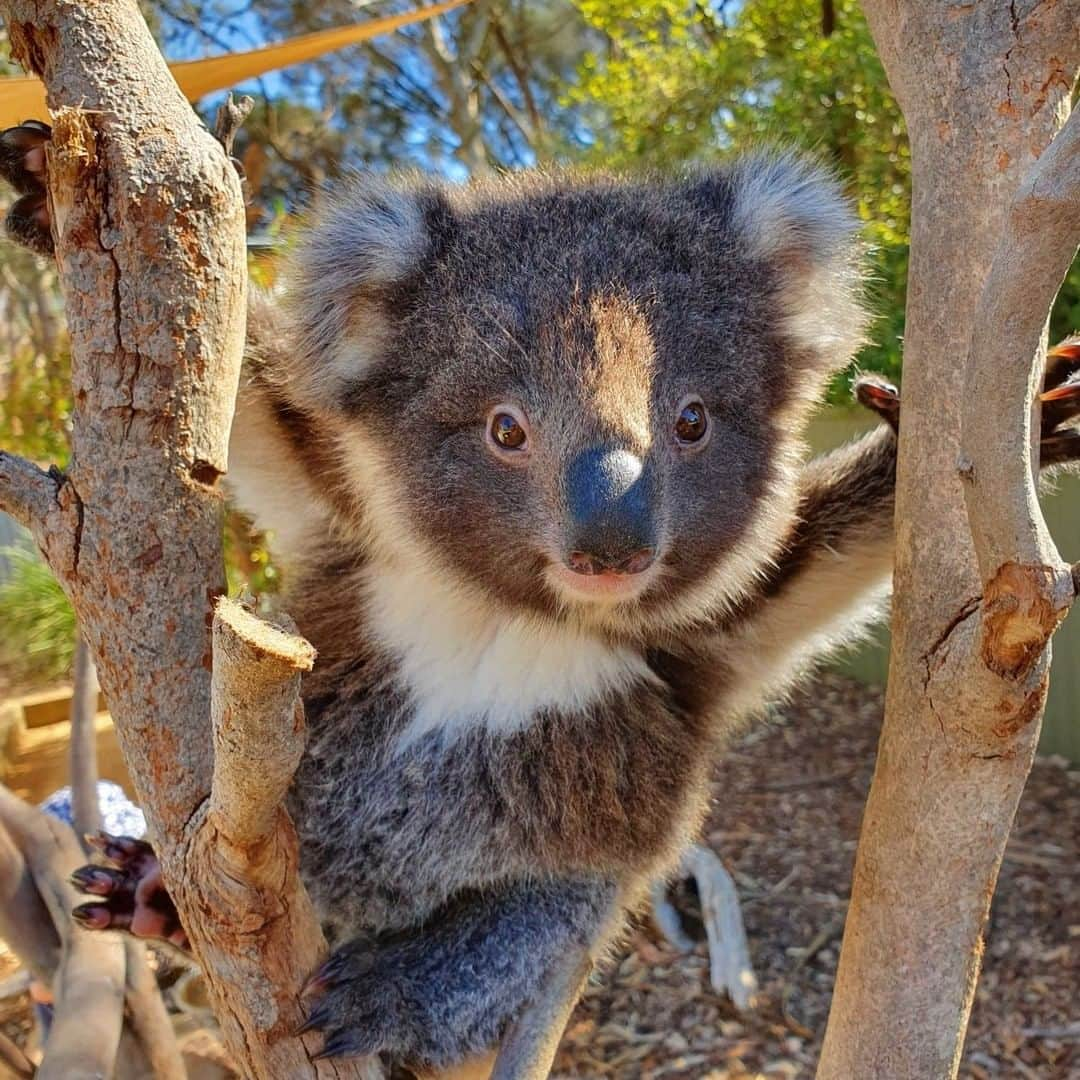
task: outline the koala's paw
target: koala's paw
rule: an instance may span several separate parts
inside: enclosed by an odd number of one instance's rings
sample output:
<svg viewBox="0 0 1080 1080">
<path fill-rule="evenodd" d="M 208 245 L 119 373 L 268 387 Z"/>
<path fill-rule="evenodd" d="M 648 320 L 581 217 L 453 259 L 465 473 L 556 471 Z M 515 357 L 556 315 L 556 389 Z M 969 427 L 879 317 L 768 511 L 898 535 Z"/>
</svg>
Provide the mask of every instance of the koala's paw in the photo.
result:
<svg viewBox="0 0 1080 1080">
<path fill-rule="evenodd" d="M 313 1005 L 306 1020 L 298 1030 L 298 1034 L 316 1030 L 324 1033 L 324 1046 L 315 1059 L 369 1055 L 390 1052 L 400 1055 L 416 1048 L 410 1015 L 410 1005 L 405 992 L 402 966 L 408 959 L 398 947 L 379 943 L 375 938 L 362 938 L 340 946 L 307 982 L 304 993 L 313 999 Z"/>
<path fill-rule="evenodd" d="M 1041 395 L 1041 463 L 1044 467 L 1069 464 L 1080 460 L 1080 434 L 1075 425 L 1080 415 L 1080 335 L 1075 335 L 1062 341 L 1048 352 L 1043 391 Z"/>
<path fill-rule="evenodd" d="M 102 832 L 88 838 L 91 845 L 101 852 L 110 865 L 90 864 L 79 868 L 72 873 L 71 880 L 77 889 L 96 898 L 73 909 L 72 916 L 85 928 L 98 930 L 125 930 L 137 937 L 163 939 L 179 949 L 187 950 L 189 946 L 175 907 L 163 883 L 159 861 L 152 847 L 145 842 L 127 837 L 115 837 Z"/>
<path fill-rule="evenodd" d="M 308 983 L 304 992 L 312 1001 L 311 1011 L 298 1032 L 321 1031 L 325 1041 L 317 1058 L 383 1055 L 393 1062 L 412 1068 L 444 1068 L 493 1046 L 504 1029 L 508 1011 L 520 1007 L 518 986 L 502 983 L 497 972 L 487 971 L 483 956 L 472 950 L 464 954 L 418 929 L 415 935 L 369 937 L 353 940 L 336 949 Z"/>
<path fill-rule="evenodd" d="M 51 137 L 51 128 L 46 124 L 36 121 L 28 121 L 20 125 L 0 132 L 0 174 L 21 196 L 10 208 L 5 223 L 6 232 L 13 241 L 43 254 L 50 254 L 53 248 L 46 188 L 46 164 L 45 145 Z"/>
<path fill-rule="evenodd" d="M 859 403 L 877 413 L 894 431 L 898 431 L 900 407 L 900 394 L 898 388 L 882 376 L 875 373 L 864 373 L 857 377 L 853 384 L 853 392 Z"/>
<path fill-rule="evenodd" d="M 1048 352 L 1041 396 L 1041 466 L 1045 468 L 1066 465 L 1080 461 L 1080 431 L 1076 426 L 1080 416 L 1080 334 L 1064 340 Z M 866 373 L 859 376 L 853 384 L 853 392 L 859 403 L 875 412 L 897 432 L 899 427 L 901 398 L 898 388 L 882 376 L 874 373 Z"/>
</svg>

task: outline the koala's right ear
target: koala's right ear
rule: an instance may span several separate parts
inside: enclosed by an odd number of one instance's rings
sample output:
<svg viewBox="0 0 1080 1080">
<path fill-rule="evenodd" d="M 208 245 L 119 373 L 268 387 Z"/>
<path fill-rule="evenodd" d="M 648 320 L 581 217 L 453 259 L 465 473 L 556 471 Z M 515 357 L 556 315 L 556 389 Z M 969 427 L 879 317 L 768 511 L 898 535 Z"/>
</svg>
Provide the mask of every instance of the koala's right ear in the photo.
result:
<svg viewBox="0 0 1080 1080">
<path fill-rule="evenodd" d="M 391 336 L 393 314 L 386 300 L 395 286 L 418 272 L 433 249 L 433 221 L 444 231 L 451 215 L 444 194 L 433 185 L 403 182 L 397 185 L 380 178 L 362 177 L 338 189 L 332 200 L 316 212 L 312 226 L 297 245 L 285 275 L 285 298 L 293 334 L 286 376 L 291 396 L 309 409 L 338 408 L 351 387 L 382 354 Z"/>
</svg>

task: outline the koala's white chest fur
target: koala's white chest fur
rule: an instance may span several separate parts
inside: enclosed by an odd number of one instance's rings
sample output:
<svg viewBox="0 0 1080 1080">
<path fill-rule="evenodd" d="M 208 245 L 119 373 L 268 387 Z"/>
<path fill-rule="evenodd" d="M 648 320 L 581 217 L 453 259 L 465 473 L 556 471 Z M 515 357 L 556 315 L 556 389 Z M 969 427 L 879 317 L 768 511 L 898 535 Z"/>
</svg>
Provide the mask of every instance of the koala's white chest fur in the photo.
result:
<svg viewBox="0 0 1080 1080">
<path fill-rule="evenodd" d="M 400 749 L 435 731 L 451 739 L 479 726 L 495 734 L 509 734 L 528 725 L 539 714 L 547 710 L 579 712 L 609 695 L 624 692 L 637 683 L 655 678 L 640 653 L 630 648 L 612 645 L 579 630 L 535 616 L 498 614 L 482 600 L 453 589 L 429 572 L 392 572 L 372 569 L 367 582 L 370 626 L 379 644 L 397 657 L 415 710 L 398 744 Z"/>
</svg>

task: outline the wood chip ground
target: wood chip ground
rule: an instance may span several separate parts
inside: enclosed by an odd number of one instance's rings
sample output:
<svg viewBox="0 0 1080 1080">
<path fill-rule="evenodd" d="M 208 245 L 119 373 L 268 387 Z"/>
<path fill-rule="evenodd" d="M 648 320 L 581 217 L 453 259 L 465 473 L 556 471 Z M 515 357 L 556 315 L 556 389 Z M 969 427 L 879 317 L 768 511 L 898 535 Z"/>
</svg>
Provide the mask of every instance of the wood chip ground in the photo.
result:
<svg viewBox="0 0 1080 1080">
<path fill-rule="evenodd" d="M 692 955 L 677 955 L 644 923 L 629 933 L 624 949 L 593 982 L 571 1022 L 552 1076 L 558 1080 L 595 1077 L 613 1080 L 762 1080 L 808 1080 L 813 1074 L 836 967 L 860 817 L 871 774 L 883 699 L 881 691 L 827 675 L 736 742 L 716 770 L 714 809 L 705 834 L 735 876 L 761 988 L 760 1004 L 744 1016 L 709 988 L 704 947 Z M 1080 1080 L 1080 766 L 1041 757 L 1025 791 L 1001 876 L 986 937 L 986 953 L 960 1075 L 965 1080 Z M 0 1029 L 21 1043 L 28 1028 L 27 995 L 13 994 L 0 1001 Z M 692 921 L 693 895 L 680 898 Z M 0 984 L 14 973 L 0 961 Z"/>
</svg>

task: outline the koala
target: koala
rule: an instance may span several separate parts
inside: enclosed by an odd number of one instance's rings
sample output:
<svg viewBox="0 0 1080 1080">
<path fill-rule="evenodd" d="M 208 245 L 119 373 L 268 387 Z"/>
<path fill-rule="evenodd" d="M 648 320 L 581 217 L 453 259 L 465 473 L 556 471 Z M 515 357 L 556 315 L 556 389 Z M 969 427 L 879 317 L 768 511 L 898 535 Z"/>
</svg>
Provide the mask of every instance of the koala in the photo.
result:
<svg viewBox="0 0 1080 1080">
<path fill-rule="evenodd" d="M 455 186 L 430 179 L 356 177 L 328 196 L 293 253 L 283 292 L 253 300 L 245 370 L 230 444 L 229 492 L 273 537 L 288 574 L 284 604 L 320 657 L 303 690 L 310 739 L 288 800 L 301 842 L 302 873 L 333 949 L 314 979 L 308 1027 L 325 1032 L 324 1056 L 374 1054 L 407 1068 L 443 1067 L 495 1045 L 562 956 L 579 948 L 599 956 L 655 879 L 672 871 L 708 809 L 710 766 L 730 733 L 826 655 L 857 637 L 881 614 L 890 582 L 898 392 L 883 379 L 864 377 L 856 393 L 887 421 L 855 443 L 805 463 L 802 430 L 828 379 L 848 362 L 865 335 L 857 219 L 828 170 L 790 153 L 763 153 L 673 179 L 531 172 Z M 116 866 L 84 868 L 75 880 L 95 897 L 79 914 L 88 926 L 140 926 L 182 944 L 183 931 L 165 903 L 144 898 L 154 861 L 143 844 L 110 837 L 99 842 Z M 22 193 L 10 231 L 42 251 L 49 247 L 41 126 L 0 136 L 0 167 Z M 1080 413 L 1079 350 L 1069 345 L 1048 371 L 1047 459 L 1058 465 L 1078 457 L 1072 422 Z"/>
</svg>

